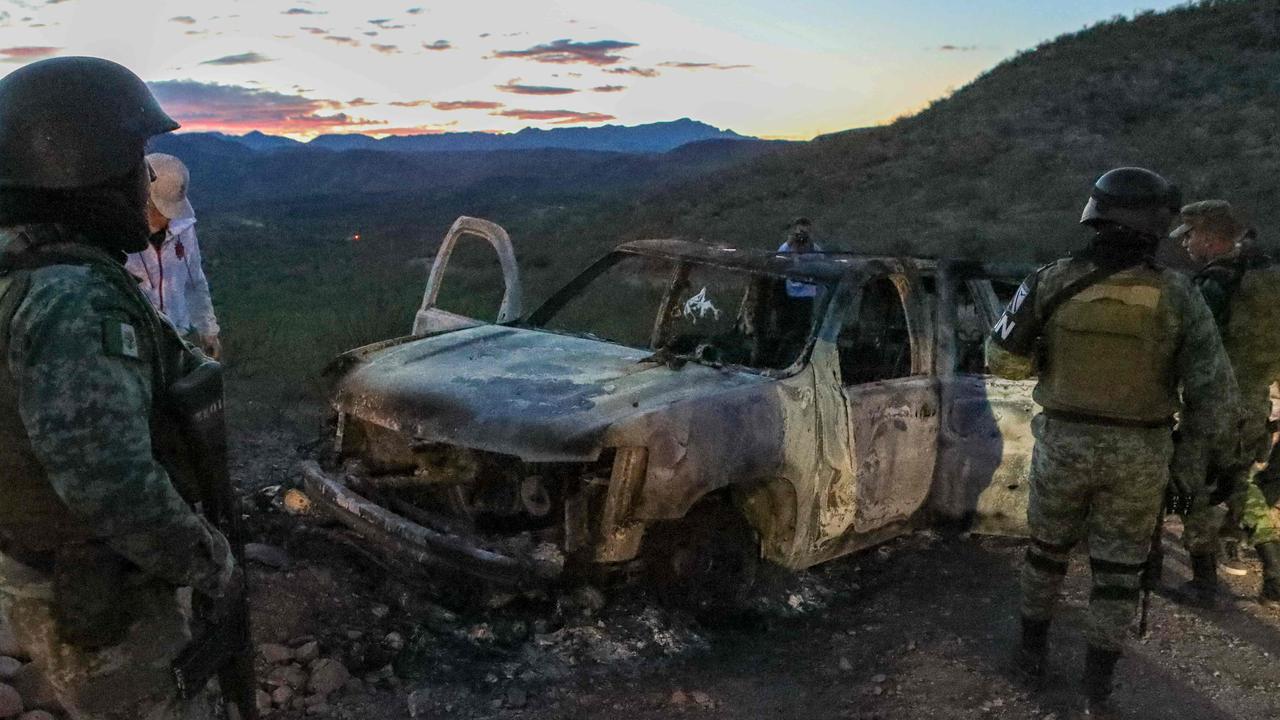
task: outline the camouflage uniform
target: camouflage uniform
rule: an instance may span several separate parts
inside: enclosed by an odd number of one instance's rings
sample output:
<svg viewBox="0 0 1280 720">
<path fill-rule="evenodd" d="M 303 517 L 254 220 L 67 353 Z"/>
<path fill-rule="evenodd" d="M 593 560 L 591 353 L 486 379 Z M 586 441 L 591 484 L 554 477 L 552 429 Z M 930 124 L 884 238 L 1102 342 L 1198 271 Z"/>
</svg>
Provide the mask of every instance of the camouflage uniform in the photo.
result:
<svg viewBox="0 0 1280 720">
<path fill-rule="evenodd" d="M 1189 280 L 1172 272 L 1141 265 L 1101 281 L 1100 285 L 1141 275 L 1162 292 L 1156 313 L 1159 334 L 1169 340 L 1167 392 L 1176 410 L 1176 385 L 1182 385 L 1182 440 L 1175 449 L 1169 424 L 1112 423 L 1045 411 L 1032 422 L 1036 443 L 1033 453 L 1028 518 L 1032 541 L 1022 573 L 1022 612 L 1024 620 L 1044 624 L 1052 617 L 1073 546 L 1086 539 L 1089 548 L 1093 588 L 1090 597 L 1089 645 L 1107 652 L 1119 652 L 1138 603 L 1140 578 L 1169 476 L 1170 459 L 1176 454 L 1188 478 L 1196 478 L 1194 468 L 1204 468 L 1233 412 L 1235 391 L 1227 360 L 1208 308 Z M 1047 301 L 1098 266 L 1084 257 L 1057 261 L 1028 278 L 994 333 L 988 349 L 990 370 L 1006 377 L 1027 378 L 1034 369 L 1033 346 L 1010 347 L 1007 333 L 1016 318 L 1038 336 Z M 1050 408 L 1043 374 L 1035 390 L 1038 403 Z M 1102 377 L 1118 392 L 1133 379 Z"/>
<path fill-rule="evenodd" d="M 188 587 L 205 596 L 217 596 L 227 585 L 233 565 L 229 544 L 185 503 L 164 460 L 178 457 L 156 402 L 165 384 L 177 378 L 193 357 L 171 327 L 158 318 L 116 258 L 55 225 L 30 226 L 21 234 L 0 230 L 0 260 L 23 268 L 0 274 L 0 478 L 3 493 L 30 503 L 35 518 L 1 510 L 4 550 L 0 557 L 0 599 L 16 633 L 73 718 L 196 718 L 210 716 L 209 700 L 181 703 L 169 667 L 191 636 Z M 73 548 L 89 548 L 119 559 L 123 571 L 102 589 L 118 595 L 111 602 L 128 610 L 119 635 L 105 648 L 67 641 L 66 605 L 58 601 L 55 565 Z M 37 259 L 56 255 L 55 265 Z"/>
<path fill-rule="evenodd" d="M 1202 501 L 1184 520 L 1184 544 L 1192 555 L 1215 555 L 1219 530 L 1227 519 L 1229 525 L 1240 524 L 1248 533 L 1250 542 L 1256 545 L 1280 541 L 1280 524 L 1275 510 L 1255 481 L 1255 463 L 1266 461 L 1271 449 L 1271 432 L 1268 422 L 1271 414 L 1270 385 L 1280 379 L 1280 294 L 1280 270 L 1251 248 L 1213 262 L 1198 274 L 1196 282 L 1215 316 L 1240 390 L 1240 419 L 1237 445 L 1215 463 L 1219 482 L 1226 483 L 1229 492 L 1226 511 Z"/>
</svg>

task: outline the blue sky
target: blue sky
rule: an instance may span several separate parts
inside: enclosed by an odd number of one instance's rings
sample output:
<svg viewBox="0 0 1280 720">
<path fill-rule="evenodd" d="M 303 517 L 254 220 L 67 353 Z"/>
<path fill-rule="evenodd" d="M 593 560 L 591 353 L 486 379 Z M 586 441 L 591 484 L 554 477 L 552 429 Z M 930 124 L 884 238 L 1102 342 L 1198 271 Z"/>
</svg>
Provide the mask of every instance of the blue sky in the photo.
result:
<svg viewBox="0 0 1280 720">
<path fill-rule="evenodd" d="M 437 2 L 399 0 L 0 0 L 0 75 L 42 56 L 94 54 L 124 63 L 152 84 L 164 105 L 189 129 L 241 133 L 252 129 L 304 138 L 326 132 L 361 132 L 380 135 L 471 130 L 507 132 L 530 126 L 630 124 L 691 117 L 751 135 L 805 139 L 827 132 L 881 123 L 921 108 L 1022 49 L 1119 14 L 1175 6 L 1167 1 L 1064 0 L 1052 2 L 905 0 L 794 0 L 790 2 L 681 0 L 476 0 Z"/>
</svg>

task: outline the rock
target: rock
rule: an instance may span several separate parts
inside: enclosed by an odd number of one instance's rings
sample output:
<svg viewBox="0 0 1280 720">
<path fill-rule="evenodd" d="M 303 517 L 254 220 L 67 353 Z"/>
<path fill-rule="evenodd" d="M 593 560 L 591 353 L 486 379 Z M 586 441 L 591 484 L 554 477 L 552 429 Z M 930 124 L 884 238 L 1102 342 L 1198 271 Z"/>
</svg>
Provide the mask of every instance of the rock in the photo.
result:
<svg viewBox="0 0 1280 720">
<path fill-rule="evenodd" d="M 510 687 L 505 694 L 505 703 L 508 707 L 517 708 L 523 708 L 527 703 L 527 694 L 524 689 L 517 687 Z"/>
<path fill-rule="evenodd" d="M 32 710 L 22 714 L 18 718 L 18 720 L 57 720 L 53 714 L 44 710 Z"/>
<path fill-rule="evenodd" d="M 0 617 L 0 651 L 0 655 L 10 657 L 22 659 L 28 659 L 27 655 L 19 644 L 16 637 L 9 625 L 8 621 Z M 0 612 L 0 616 L 4 614 Z"/>
<path fill-rule="evenodd" d="M 273 643 L 265 643 L 259 645 L 257 649 L 258 654 L 267 662 L 274 665 L 284 663 L 294 659 L 295 655 L 294 651 L 286 646 Z"/>
<path fill-rule="evenodd" d="M 294 690 L 287 685 L 275 688 L 271 693 L 270 700 L 274 705 L 284 708 L 289 706 L 290 701 L 294 698 L 295 694 Z"/>
<path fill-rule="evenodd" d="M 853 670 L 853 665 L 850 660 L 846 657 L 840 657 L 838 665 L 840 670 L 844 672 L 849 672 Z"/>
<path fill-rule="evenodd" d="M 705 709 L 711 709 L 715 707 L 717 703 L 712 699 L 710 695 L 701 691 L 694 691 L 690 693 L 690 697 L 695 704 L 700 708 Z"/>
<path fill-rule="evenodd" d="M 302 515 L 311 514 L 315 511 L 311 499 L 307 496 L 305 492 L 295 488 L 291 488 L 284 493 L 282 499 L 282 506 L 288 513 L 296 515 Z"/>
<path fill-rule="evenodd" d="M 15 658 L 4 656 L 0 656 L 0 681 L 11 681 L 17 673 L 22 668 L 23 663 Z"/>
<path fill-rule="evenodd" d="M 278 666 L 269 672 L 265 680 L 266 684 L 276 687 L 287 686 L 296 690 L 305 687 L 308 681 L 308 676 L 305 670 L 295 664 L 284 666 Z"/>
<path fill-rule="evenodd" d="M 676 689 L 671 695 L 669 699 L 669 704 L 676 707 L 685 707 L 689 702 L 689 698 L 683 691 Z"/>
<path fill-rule="evenodd" d="M 351 629 L 346 631 L 345 636 L 350 640 L 357 640 L 361 639 L 364 635 L 363 631 L 356 629 Z"/>
<path fill-rule="evenodd" d="M 286 569 L 291 563 L 289 555 L 282 549 L 278 547 L 261 543 L 245 543 L 244 552 L 246 559 L 254 561 L 266 566 L 278 569 Z"/>
<path fill-rule="evenodd" d="M 378 619 L 385 619 L 390 613 L 390 607 L 384 604 L 376 604 L 371 609 L 371 614 Z"/>
<path fill-rule="evenodd" d="M 883 674 L 877 674 L 871 677 L 871 681 L 878 684 L 886 682 L 887 676 Z"/>
<path fill-rule="evenodd" d="M 309 641 L 297 647 L 293 650 L 293 655 L 296 660 L 307 665 L 319 657 L 319 644 L 315 641 Z"/>
<path fill-rule="evenodd" d="M 306 715 L 317 716 L 324 716 L 329 714 L 330 710 L 330 706 L 324 702 L 320 702 L 320 703 L 308 706 L 306 710 Z"/>
<path fill-rule="evenodd" d="M 46 710 L 55 713 L 60 713 L 62 708 L 52 686 L 48 683 L 43 674 L 33 663 L 27 663 L 13 676 L 12 685 L 22 697 L 27 708 Z"/>
<path fill-rule="evenodd" d="M 392 650 L 397 652 L 401 650 L 405 647 L 405 640 L 402 634 L 395 632 L 390 632 L 383 638 L 383 645 Z"/>
<path fill-rule="evenodd" d="M 18 692 L 11 685 L 0 683 L 0 718 L 14 718 L 22 714 L 24 709 L 23 699 Z"/>
<path fill-rule="evenodd" d="M 255 694 L 255 703 L 259 713 L 266 713 L 272 708 L 272 696 L 260 689 L 258 689 Z"/>
<path fill-rule="evenodd" d="M 308 686 L 311 691 L 319 695 L 326 696 L 343 686 L 350 677 L 350 673 L 342 663 L 333 659 L 322 659 L 313 664 L 310 680 Z"/>
<path fill-rule="evenodd" d="M 606 603 L 606 598 L 599 590 L 589 585 L 583 585 L 576 590 L 573 595 L 573 601 L 588 616 L 593 615 L 603 609 Z"/>
</svg>

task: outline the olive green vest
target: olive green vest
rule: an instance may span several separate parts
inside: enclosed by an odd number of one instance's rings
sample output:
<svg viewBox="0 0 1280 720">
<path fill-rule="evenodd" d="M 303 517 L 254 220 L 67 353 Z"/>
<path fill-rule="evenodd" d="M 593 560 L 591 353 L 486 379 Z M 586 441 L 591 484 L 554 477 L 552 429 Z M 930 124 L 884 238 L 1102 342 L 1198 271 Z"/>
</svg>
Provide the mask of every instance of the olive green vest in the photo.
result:
<svg viewBox="0 0 1280 720">
<path fill-rule="evenodd" d="M 1120 272 L 1088 287 L 1063 302 L 1050 317 L 1044 331 L 1045 347 L 1035 398 L 1045 409 L 1124 421 L 1155 424 L 1170 419 L 1179 407 L 1174 366 L 1177 338 L 1171 334 L 1163 321 L 1170 310 L 1160 270 L 1143 266 Z"/>
<path fill-rule="evenodd" d="M 8 365 L 11 323 L 30 286 L 30 271 L 22 270 L 0 275 L 0 550 L 20 561 L 39 567 L 51 566 L 54 551 L 65 544 L 88 539 L 91 531 L 71 515 L 48 481 L 43 467 L 34 453 L 19 413 L 16 381 Z"/>
<path fill-rule="evenodd" d="M 1260 404 L 1269 412 L 1268 386 L 1280 376 L 1280 267 L 1247 268 L 1230 296 L 1228 315 L 1224 326 L 1220 327 L 1225 348 L 1232 364 L 1243 399 Z"/>
<path fill-rule="evenodd" d="M 64 545 L 92 539 L 92 531 L 73 516 L 52 488 L 42 464 L 34 453 L 18 409 L 18 388 L 8 364 L 12 322 L 30 287 L 32 268 L 0 272 L 0 551 L 22 562 L 42 568 L 51 562 L 53 552 Z M 157 317 L 143 296 L 138 292 L 139 307 L 153 322 L 143 334 L 149 338 L 146 346 L 151 349 L 153 368 L 164 368 L 155 374 L 153 392 L 156 402 L 152 412 L 152 446 L 157 460 L 166 468 L 179 491 L 187 496 L 193 474 L 179 439 L 175 423 L 156 418 L 165 411 L 164 394 L 167 379 L 180 369 L 182 345 L 175 332 L 165 332 L 169 326 Z M 129 281 L 122 266 L 112 282 L 119 282 L 126 291 L 137 289 L 126 285 Z"/>
</svg>

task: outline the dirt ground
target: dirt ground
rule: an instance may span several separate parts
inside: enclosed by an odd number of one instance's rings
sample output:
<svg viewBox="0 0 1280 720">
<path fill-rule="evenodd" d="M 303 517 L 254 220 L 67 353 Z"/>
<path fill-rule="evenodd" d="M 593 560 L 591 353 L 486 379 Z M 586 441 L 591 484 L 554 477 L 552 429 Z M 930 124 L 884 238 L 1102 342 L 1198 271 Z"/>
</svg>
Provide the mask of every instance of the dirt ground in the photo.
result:
<svg viewBox="0 0 1280 720">
<path fill-rule="evenodd" d="M 1069 718 L 1083 652 L 1082 628 L 1088 590 L 1086 558 L 1074 561 L 1060 621 L 1053 627 L 1050 676 L 1039 691 L 1012 679 L 1005 662 L 1017 629 L 1017 571 L 1024 546 L 1019 541 L 926 530 L 804 573 L 770 575 L 748 611 L 707 615 L 676 608 L 642 590 L 604 593 L 584 586 L 517 596 L 486 594 L 453 582 L 429 590 L 400 580 L 343 530 L 280 510 L 274 486 L 294 482 L 292 464 L 308 429 L 259 430 L 234 439 L 235 473 L 252 490 L 251 539 L 285 551 L 289 562 L 252 563 L 255 634 L 259 642 L 295 647 L 316 640 L 322 656 L 340 661 L 353 677 L 325 701 L 303 709 L 273 709 L 267 717 L 400 718 L 683 718 L 854 718 L 858 719 L 943 718 Z M 1199 719 L 1280 718 L 1280 612 L 1254 603 L 1259 581 L 1256 559 L 1250 557 L 1252 572 L 1244 578 L 1228 577 L 1229 599 L 1219 611 L 1188 610 L 1157 594 L 1152 600 L 1150 634 L 1135 640 L 1119 668 L 1116 704 L 1121 717 Z M 1164 585 L 1173 587 L 1189 578 L 1187 557 L 1177 545 L 1178 524 L 1169 520 Z M 273 667 L 259 659 L 263 674 Z"/>
</svg>

